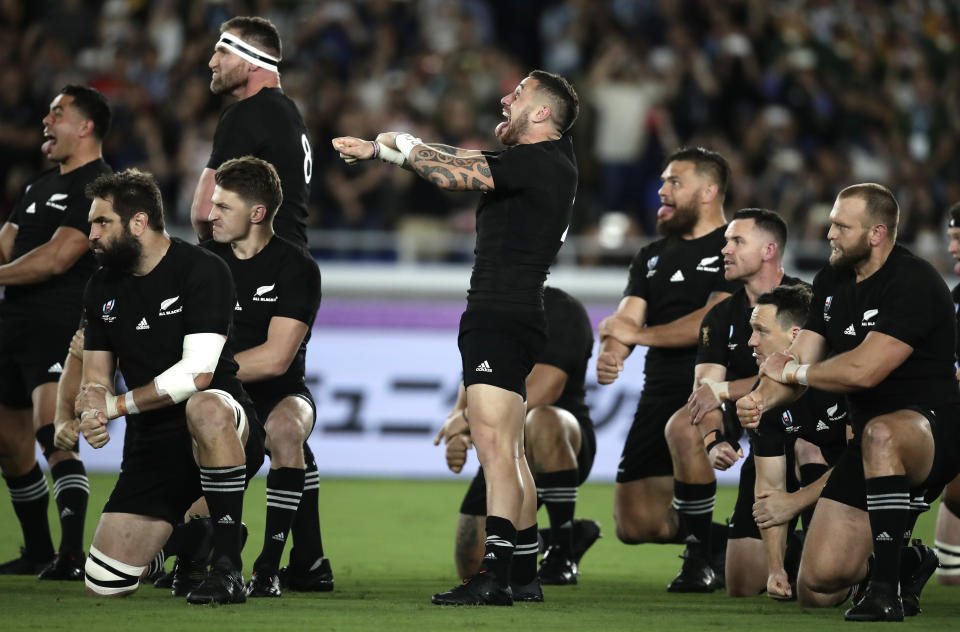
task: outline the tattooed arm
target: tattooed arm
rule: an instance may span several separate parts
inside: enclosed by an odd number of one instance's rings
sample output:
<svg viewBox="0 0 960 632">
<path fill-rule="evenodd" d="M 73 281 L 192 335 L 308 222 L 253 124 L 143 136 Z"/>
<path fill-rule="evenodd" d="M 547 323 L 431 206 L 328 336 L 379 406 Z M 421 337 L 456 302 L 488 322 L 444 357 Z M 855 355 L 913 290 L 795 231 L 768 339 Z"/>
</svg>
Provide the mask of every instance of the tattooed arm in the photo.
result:
<svg viewBox="0 0 960 632">
<path fill-rule="evenodd" d="M 414 172 L 442 189 L 457 190 L 490 191 L 494 189 L 493 178 L 486 157 L 482 155 L 466 158 L 461 158 L 439 151 L 427 145 L 419 144 L 410 151 L 407 161 Z"/>
</svg>

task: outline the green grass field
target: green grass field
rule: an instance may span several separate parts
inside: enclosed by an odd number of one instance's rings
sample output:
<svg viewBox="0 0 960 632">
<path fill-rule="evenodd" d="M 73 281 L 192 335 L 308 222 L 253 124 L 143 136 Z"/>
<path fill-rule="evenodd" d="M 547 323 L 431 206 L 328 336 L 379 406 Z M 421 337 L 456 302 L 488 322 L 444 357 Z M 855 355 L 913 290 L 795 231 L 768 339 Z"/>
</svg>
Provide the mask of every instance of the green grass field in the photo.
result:
<svg viewBox="0 0 960 632">
<path fill-rule="evenodd" d="M 224 607 L 188 606 L 184 600 L 147 585 L 131 598 L 115 600 L 85 598 L 82 583 L 43 582 L 27 577 L 0 577 L 0 629 L 5 630 L 204 630 L 284 630 L 457 630 L 461 629 L 582 630 L 737 630 L 801 629 L 805 632 L 851 627 L 842 620 L 842 609 L 805 610 L 795 603 L 777 603 L 765 597 L 733 600 L 720 593 L 709 595 L 668 595 L 664 589 L 679 567 L 679 545 L 646 545 L 631 548 L 616 541 L 611 522 L 613 484 L 589 484 L 581 488 L 577 515 L 596 518 L 603 526 L 605 535 L 584 557 L 578 587 L 545 587 L 546 604 L 519 604 L 511 608 L 441 608 L 430 604 L 430 595 L 457 583 L 452 556 L 456 512 L 467 481 L 347 480 L 321 480 L 321 512 L 326 552 L 333 565 L 337 590 L 326 594 L 287 593 L 279 600 L 253 600 L 244 605 Z M 941 587 L 932 580 L 923 595 L 923 614 L 902 624 L 912 629 L 957 630 L 960 618 L 960 590 Z M 257 478 L 248 492 L 244 516 L 252 534 L 244 552 L 246 574 L 259 551 L 262 537 L 265 478 Z M 19 527 L 8 500 L 0 503 L 0 558 L 14 557 L 20 541 Z M 94 474 L 87 532 L 88 544 L 114 476 Z M 727 515 L 733 507 L 735 489 L 721 488 L 716 515 Z M 917 535 L 932 543 L 935 510 L 921 517 Z M 52 501 L 50 519 L 58 541 L 58 525 Z"/>
</svg>

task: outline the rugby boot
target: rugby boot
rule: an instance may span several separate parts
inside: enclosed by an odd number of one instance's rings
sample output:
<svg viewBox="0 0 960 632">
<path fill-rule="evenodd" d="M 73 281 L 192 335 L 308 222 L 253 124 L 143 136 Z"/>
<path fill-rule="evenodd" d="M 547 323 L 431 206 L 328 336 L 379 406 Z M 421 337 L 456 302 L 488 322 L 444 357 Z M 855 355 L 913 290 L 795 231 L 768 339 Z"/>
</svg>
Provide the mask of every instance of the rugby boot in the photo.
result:
<svg viewBox="0 0 960 632">
<path fill-rule="evenodd" d="M 153 584 L 155 588 L 168 589 L 172 589 L 174 578 L 174 570 L 172 570 L 165 572 L 161 569 L 154 580 Z"/>
<path fill-rule="evenodd" d="M 918 559 L 915 565 L 911 564 L 909 570 L 902 561 L 904 567 L 900 579 L 900 587 L 904 616 L 916 616 L 922 612 L 919 605 L 920 594 L 926 583 L 935 571 L 939 564 L 938 558 L 934 549 L 923 544 L 919 539 L 914 539 L 912 546 L 904 548 L 903 556 L 915 554 Z"/>
<path fill-rule="evenodd" d="M 544 598 L 540 578 L 535 578 L 530 583 L 523 585 L 511 584 L 511 589 L 512 597 L 514 602 L 543 602 Z"/>
<path fill-rule="evenodd" d="M 728 538 L 725 530 L 722 539 L 717 532 L 712 534 L 712 552 L 709 563 L 714 572 L 715 582 L 715 589 L 721 589 L 725 588 L 725 573 L 726 551 Z"/>
<path fill-rule="evenodd" d="M 548 585 L 574 585 L 578 583 L 579 572 L 577 563 L 557 546 L 552 544 L 547 550 L 540 563 L 538 574 L 541 583 Z"/>
<path fill-rule="evenodd" d="M 254 598 L 268 597 L 272 598 L 281 597 L 281 592 L 277 574 L 270 574 L 257 571 L 254 571 L 250 579 L 245 586 L 245 592 L 247 597 Z"/>
<path fill-rule="evenodd" d="M 845 621 L 902 621 L 904 617 L 904 611 L 901 599 L 897 592 L 896 587 L 882 582 L 870 581 L 859 603 L 847 610 L 845 614 Z"/>
<path fill-rule="evenodd" d="M 187 602 L 191 604 L 208 604 L 212 603 L 227 604 L 245 603 L 247 598 L 242 576 L 239 571 L 218 566 L 214 566 L 207 574 L 202 583 L 187 595 Z"/>
<path fill-rule="evenodd" d="M 45 568 L 39 573 L 38 578 L 42 580 L 82 581 L 85 575 L 84 568 L 86 558 L 83 552 L 76 553 L 64 553 L 60 554 Z"/>
<path fill-rule="evenodd" d="M 850 588 L 850 598 L 851 606 L 857 606 L 863 599 L 867 588 L 872 578 L 873 568 L 875 561 L 873 555 L 870 555 L 867 559 L 867 572 L 862 580 Z"/>
<path fill-rule="evenodd" d="M 716 575 L 708 560 L 692 554 L 687 550 L 680 556 L 684 561 L 680 571 L 667 587 L 668 592 L 689 593 L 711 593 L 719 587 Z"/>
<path fill-rule="evenodd" d="M 572 545 L 571 550 L 572 554 L 572 558 L 575 562 L 579 563 L 584 554 L 596 541 L 602 537 L 600 524 L 596 521 L 592 519 L 574 519 L 573 524 Z M 550 527 L 545 527 L 538 531 L 539 554 L 544 554 L 549 546 L 550 538 Z"/>
<path fill-rule="evenodd" d="M 171 587 L 171 592 L 173 596 L 188 596 L 190 592 L 201 585 L 207 575 L 207 565 L 205 561 L 189 560 L 189 561 L 182 557 L 178 557 L 174 566 Z"/>
<path fill-rule="evenodd" d="M 20 551 L 20 557 L 8 561 L 0 565 L 0 575 L 37 575 L 57 559 L 55 557 L 51 558 L 37 559 L 27 556 L 25 551 L 21 546 Z"/>
<path fill-rule="evenodd" d="M 279 573 L 280 586 L 296 591 L 311 592 L 328 592 L 334 590 L 334 580 L 329 559 L 325 557 L 320 557 L 309 567 L 302 567 L 291 564 L 281 569 Z"/>
<path fill-rule="evenodd" d="M 476 575 L 450 590 L 433 595 L 431 600 L 433 604 L 454 606 L 469 605 L 479 606 L 483 605 L 504 606 L 513 606 L 512 592 L 509 586 L 505 588 L 501 587 L 495 577 L 485 571 L 481 571 Z"/>
</svg>

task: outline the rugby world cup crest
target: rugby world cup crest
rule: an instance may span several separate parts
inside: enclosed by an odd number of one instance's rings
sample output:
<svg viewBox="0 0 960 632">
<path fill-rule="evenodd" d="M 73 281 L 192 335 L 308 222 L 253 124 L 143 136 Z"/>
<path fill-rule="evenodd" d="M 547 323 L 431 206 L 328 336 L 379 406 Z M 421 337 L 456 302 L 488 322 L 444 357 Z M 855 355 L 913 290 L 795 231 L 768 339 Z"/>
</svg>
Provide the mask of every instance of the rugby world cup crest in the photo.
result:
<svg viewBox="0 0 960 632">
<path fill-rule="evenodd" d="M 832 303 L 833 296 L 828 296 L 825 300 L 823 314 L 823 318 L 825 322 L 829 321 L 831 317 L 829 313 Z"/>
</svg>

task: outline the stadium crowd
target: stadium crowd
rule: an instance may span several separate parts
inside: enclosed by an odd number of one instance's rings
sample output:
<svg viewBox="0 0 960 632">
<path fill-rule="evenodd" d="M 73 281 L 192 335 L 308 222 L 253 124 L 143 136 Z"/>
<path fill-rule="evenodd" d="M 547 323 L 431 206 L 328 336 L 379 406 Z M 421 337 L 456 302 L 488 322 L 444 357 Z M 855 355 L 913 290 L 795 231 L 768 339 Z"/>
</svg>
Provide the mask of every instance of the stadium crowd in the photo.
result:
<svg viewBox="0 0 960 632">
<path fill-rule="evenodd" d="M 960 126 L 960 8 L 950 2 L 775 1 L 620 2 L 612 0 L 536 0 L 500 3 L 490 0 L 349 1 L 149 2 L 62 0 L 40 3 L 0 1 L 0 216 L 6 216 L 25 181 L 42 166 L 35 150 L 48 97 L 67 83 L 86 83 L 101 90 L 115 107 L 115 131 L 103 146 L 106 160 L 117 169 L 137 166 L 157 175 L 174 224 L 186 225 L 193 193 L 223 101 L 207 91 L 209 44 L 221 22 L 235 14 L 265 15 L 277 25 L 285 45 L 282 73 L 285 92 L 298 103 L 313 139 L 347 135 L 365 137 L 375 130 L 404 128 L 458 147 L 491 148 L 497 112 L 491 105 L 532 67 L 562 73 L 579 87 L 584 107 L 574 135 L 581 175 L 572 234 L 593 235 L 606 215 L 617 210 L 630 218 L 628 232 L 650 238 L 654 233 L 659 167 L 664 156 L 680 144 L 710 146 L 727 156 L 736 175 L 727 204 L 732 208 L 759 206 L 778 209 L 798 237 L 821 240 L 834 192 L 853 181 L 884 181 L 898 197 L 904 216 L 900 238 L 930 257 L 941 257 L 943 209 L 960 196 L 955 137 Z M 310 202 L 310 227 L 472 233 L 475 196 L 438 191 L 413 177 L 381 166 L 351 170 L 324 146 L 316 151 L 317 174 Z"/>
</svg>

